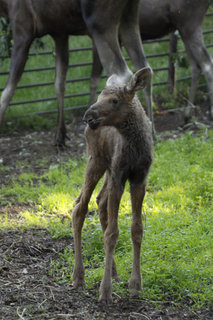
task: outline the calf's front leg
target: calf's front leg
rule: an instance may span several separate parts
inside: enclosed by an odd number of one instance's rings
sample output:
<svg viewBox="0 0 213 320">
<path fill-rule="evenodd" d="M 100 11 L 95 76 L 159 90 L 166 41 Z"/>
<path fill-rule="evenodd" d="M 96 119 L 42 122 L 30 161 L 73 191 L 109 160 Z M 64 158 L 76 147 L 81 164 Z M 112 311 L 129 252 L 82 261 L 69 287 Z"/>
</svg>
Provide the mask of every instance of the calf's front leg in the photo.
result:
<svg viewBox="0 0 213 320">
<path fill-rule="evenodd" d="M 88 210 L 88 204 L 90 200 L 93 191 L 97 183 L 102 176 L 104 172 L 103 166 L 99 165 L 98 161 L 92 158 L 89 158 L 85 174 L 85 178 L 82 190 L 80 195 L 76 203 L 72 213 L 72 224 L 74 232 L 74 247 L 75 263 L 73 273 L 73 285 L 76 289 L 76 287 L 85 287 L 84 272 L 84 268 L 82 254 L 82 244 L 81 242 L 82 236 L 81 236 L 83 224 Z"/>
<path fill-rule="evenodd" d="M 100 192 L 96 199 L 98 206 L 99 216 L 103 233 L 104 234 L 107 227 L 108 215 L 107 209 L 108 199 L 108 186 L 107 188 L 108 182 L 108 173 L 106 173 L 104 182 Z M 112 278 L 119 283 L 120 279 L 117 272 L 116 264 L 114 259 L 113 257 L 112 268 Z"/>
</svg>

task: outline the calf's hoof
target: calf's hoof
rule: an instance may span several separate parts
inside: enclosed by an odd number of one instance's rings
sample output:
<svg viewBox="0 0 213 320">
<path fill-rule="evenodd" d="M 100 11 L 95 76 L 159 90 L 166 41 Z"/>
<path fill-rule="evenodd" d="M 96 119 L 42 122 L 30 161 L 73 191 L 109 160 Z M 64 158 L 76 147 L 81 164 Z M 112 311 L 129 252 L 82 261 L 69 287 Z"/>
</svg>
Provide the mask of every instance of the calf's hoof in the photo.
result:
<svg viewBox="0 0 213 320">
<path fill-rule="evenodd" d="M 85 288 L 85 281 L 83 276 L 81 277 L 77 277 L 73 275 L 72 287 L 73 286 L 75 288 L 79 288 L 81 290 Z"/>
<path fill-rule="evenodd" d="M 111 284 L 109 285 L 110 284 L 105 285 L 102 283 L 101 283 L 99 291 L 99 302 L 100 302 L 105 305 L 108 305 L 112 303 L 112 291 Z"/>
<path fill-rule="evenodd" d="M 101 294 L 99 297 L 99 302 L 102 303 L 102 304 L 107 306 L 108 305 L 112 304 L 112 297 L 110 294 L 109 296 L 103 295 Z"/>
<path fill-rule="evenodd" d="M 139 290 L 135 289 L 130 289 L 130 297 L 133 298 L 138 298 L 139 296 Z"/>
<path fill-rule="evenodd" d="M 72 283 L 73 288 L 77 289 L 82 290 L 85 288 L 85 283 L 74 281 Z"/>
<path fill-rule="evenodd" d="M 138 297 L 141 290 L 142 290 L 141 279 L 142 278 L 133 278 L 131 279 L 130 280 L 129 285 L 130 295 L 132 298 L 136 298 Z"/>
</svg>

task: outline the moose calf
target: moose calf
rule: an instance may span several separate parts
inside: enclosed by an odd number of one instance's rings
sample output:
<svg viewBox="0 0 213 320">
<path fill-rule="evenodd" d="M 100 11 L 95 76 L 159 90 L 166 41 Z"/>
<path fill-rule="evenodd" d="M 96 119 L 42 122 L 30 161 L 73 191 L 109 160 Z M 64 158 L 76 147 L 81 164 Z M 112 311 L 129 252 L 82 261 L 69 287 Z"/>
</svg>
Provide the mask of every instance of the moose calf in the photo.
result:
<svg viewBox="0 0 213 320">
<path fill-rule="evenodd" d="M 97 198 L 100 220 L 104 236 L 104 242 L 106 258 L 104 276 L 100 285 L 99 300 L 105 303 L 112 301 L 112 288 L 111 277 L 118 279 L 113 253 L 119 235 L 118 224 L 118 213 L 120 201 L 126 181 L 129 180 L 132 206 L 132 217 L 131 232 L 133 247 L 133 264 L 129 287 L 132 296 L 136 296 L 141 288 L 140 259 L 140 254 L 143 231 L 141 210 L 145 192 L 146 180 L 152 161 L 153 156 L 152 147 L 152 135 L 151 124 L 145 113 L 135 92 L 142 89 L 149 83 L 151 76 L 151 69 L 148 67 L 140 70 L 135 73 L 126 84 L 122 83 L 122 79 L 113 74 L 108 80 L 105 88 L 99 96 L 97 102 L 90 107 L 86 112 L 84 116 L 84 121 L 88 124 L 85 131 L 87 143 L 88 161 L 85 174 L 85 178 L 82 190 L 76 202 L 72 215 L 72 219 L 74 234 L 75 264 L 73 274 L 73 287 L 81 287 L 85 286 L 84 273 L 81 245 L 81 233 L 85 217 L 87 213 L 89 200 L 96 185 L 105 172 L 105 179 L 101 190 Z"/>
</svg>

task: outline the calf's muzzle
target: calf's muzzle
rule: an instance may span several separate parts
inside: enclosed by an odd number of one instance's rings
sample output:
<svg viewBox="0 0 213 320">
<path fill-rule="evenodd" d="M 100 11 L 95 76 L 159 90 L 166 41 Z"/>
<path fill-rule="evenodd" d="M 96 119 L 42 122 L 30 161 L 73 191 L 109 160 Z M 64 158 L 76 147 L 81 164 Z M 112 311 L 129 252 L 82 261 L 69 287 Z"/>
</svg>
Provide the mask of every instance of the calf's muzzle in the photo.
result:
<svg viewBox="0 0 213 320">
<path fill-rule="evenodd" d="M 98 116 L 97 112 L 96 112 L 94 107 L 90 107 L 85 113 L 83 119 L 84 122 L 88 124 L 91 129 L 95 130 L 99 125 L 101 121 L 99 119 L 98 121 Z"/>
</svg>

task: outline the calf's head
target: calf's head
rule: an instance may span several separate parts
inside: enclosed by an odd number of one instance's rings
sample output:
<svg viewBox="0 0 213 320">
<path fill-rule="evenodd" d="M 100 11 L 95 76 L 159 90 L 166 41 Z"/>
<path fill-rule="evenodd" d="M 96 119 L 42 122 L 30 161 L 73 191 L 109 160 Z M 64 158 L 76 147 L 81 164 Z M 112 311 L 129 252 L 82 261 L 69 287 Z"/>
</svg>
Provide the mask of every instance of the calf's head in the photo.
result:
<svg viewBox="0 0 213 320">
<path fill-rule="evenodd" d="M 95 129 L 101 126 L 115 126 L 122 122 L 122 119 L 126 118 L 131 111 L 134 106 L 133 100 L 135 95 L 136 91 L 143 89 L 151 80 L 152 70 L 148 67 L 136 71 L 131 77 L 127 84 L 121 82 L 120 78 L 116 75 L 112 75 L 107 81 L 105 89 L 101 93 L 98 98 L 96 103 L 91 106 L 86 112 L 83 119 L 89 126 L 91 129 Z"/>
</svg>

